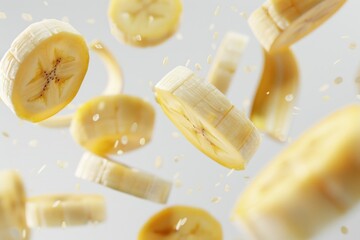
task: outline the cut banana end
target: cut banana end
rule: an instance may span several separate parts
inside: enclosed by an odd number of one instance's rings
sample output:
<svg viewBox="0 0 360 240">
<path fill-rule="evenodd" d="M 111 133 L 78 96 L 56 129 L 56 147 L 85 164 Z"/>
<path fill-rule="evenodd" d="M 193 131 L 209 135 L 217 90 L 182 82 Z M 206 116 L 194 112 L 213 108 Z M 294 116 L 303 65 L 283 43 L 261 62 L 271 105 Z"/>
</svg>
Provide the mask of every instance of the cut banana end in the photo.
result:
<svg viewBox="0 0 360 240">
<path fill-rule="evenodd" d="M 10 48 L 5 54 L 0 63 L 0 97 L 17 116 L 23 119 L 33 122 L 38 122 L 47 119 L 61 110 L 74 98 L 80 87 L 88 68 L 89 56 L 87 45 L 84 39 L 72 26 L 67 23 L 51 19 L 35 23 L 31 25 L 26 29 L 15 39 Z"/>
<path fill-rule="evenodd" d="M 224 95 L 210 83 L 199 78 L 190 70 L 184 67 L 179 66 L 166 75 L 155 87 L 155 96 L 157 101 L 160 105 L 167 116 L 192 144 L 209 157 L 225 167 L 239 170 L 244 169 L 246 164 L 256 151 L 260 143 L 260 137 L 258 131 L 249 119 L 243 113 L 236 109 Z"/>
<path fill-rule="evenodd" d="M 138 1 L 118 0 L 111 0 L 109 6 L 108 15 L 112 34 L 120 40 L 128 44 L 139 47 L 145 47 L 157 45 L 163 42 L 172 36 L 177 30 L 179 25 L 182 12 L 182 4 L 181 0 L 142 0 Z"/>
<path fill-rule="evenodd" d="M 155 118 L 155 111 L 151 104 L 138 97 L 125 95 L 114 95 L 110 96 L 102 96 L 94 98 L 81 106 L 76 113 L 71 124 L 70 131 L 75 141 L 88 150 L 99 155 L 104 156 L 111 154 L 117 154 L 130 151 L 138 148 L 146 144 L 151 140 Z"/>
<path fill-rule="evenodd" d="M 299 74 L 297 64 L 297 62 L 293 53 L 290 49 L 285 49 L 270 53 L 264 51 L 265 62 L 262 75 L 253 104 L 250 118 L 258 129 L 263 131 L 275 139 L 282 141 L 286 140 L 291 120 L 293 108 L 296 101 L 299 84 Z"/>
<path fill-rule="evenodd" d="M 103 197 L 98 195 L 47 195 L 30 198 L 27 200 L 26 209 L 26 216 L 29 227 L 63 227 L 83 225 L 91 223 L 96 223 L 103 222 L 106 217 L 105 201 Z"/>
<path fill-rule="evenodd" d="M 353 105 L 337 111 L 319 123 L 309 130 L 288 148 L 275 158 L 273 162 L 259 174 L 240 197 L 234 210 L 234 220 L 250 233 L 254 239 L 268 240 L 287 239 L 309 239 L 323 228 L 331 221 L 350 210 L 360 199 L 360 105 Z"/>
<path fill-rule="evenodd" d="M 272 51 L 283 48 L 287 48 L 317 28 L 339 10 L 346 0 L 296 0 L 292 1 L 286 0 L 267 0 L 262 6 L 253 12 L 249 18 L 249 24 L 258 40 L 267 51 Z"/>
<path fill-rule="evenodd" d="M 221 224 L 209 213 L 203 209 L 186 206 L 173 206 L 165 209 L 152 216 L 145 224 L 140 231 L 137 239 L 140 240 L 191 240 L 222 240 L 223 236 Z"/>
<path fill-rule="evenodd" d="M 113 189 L 122 192 L 144 199 L 163 204 L 167 202 L 172 186 L 170 182 L 166 181 L 155 176 L 121 164 L 89 153 L 85 153 L 82 158 L 77 168 L 76 177 L 97 183 Z"/>
<path fill-rule="evenodd" d="M 102 42 L 98 40 L 94 40 L 89 46 L 91 50 L 98 54 L 98 55 L 103 62 L 107 70 L 108 74 L 108 80 L 107 85 L 105 89 L 101 95 L 113 95 L 122 93 L 123 89 L 123 74 L 121 68 L 118 63 L 116 59 Z M 56 115 L 45 120 L 40 122 L 39 125 L 46 127 L 53 128 L 59 128 L 70 127 L 71 122 L 73 118 L 74 114 L 69 114 L 62 116 L 56 116 Z"/>
<path fill-rule="evenodd" d="M 235 32 L 228 32 L 223 39 L 219 48 L 217 52 L 213 63 L 208 75 L 208 81 L 212 84 L 217 88 L 224 94 L 226 94 L 231 83 L 232 78 L 235 73 L 239 63 L 241 57 L 248 43 L 248 37 Z"/>
<path fill-rule="evenodd" d="M 30 231 L 26 223 L 25 212 L 25 203 L 26 199 L 24 186 L 20 177 L 15 171 L 1 171 L 0 174 L 0 240 L 28 240 L 30 237 Z"/>
</svg>

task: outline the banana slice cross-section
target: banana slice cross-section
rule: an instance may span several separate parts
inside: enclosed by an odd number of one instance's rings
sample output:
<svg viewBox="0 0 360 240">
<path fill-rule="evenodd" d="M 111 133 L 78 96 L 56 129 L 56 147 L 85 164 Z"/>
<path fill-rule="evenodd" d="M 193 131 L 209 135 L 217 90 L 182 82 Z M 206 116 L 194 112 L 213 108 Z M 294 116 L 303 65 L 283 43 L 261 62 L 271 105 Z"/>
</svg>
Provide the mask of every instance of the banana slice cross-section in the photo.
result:
<svg viewBox="0 0 360 240">
<path fill-rule="evenodd" d="M 213 63 L 208 75 L 208 81 L 212 84 L 217 88 L 224 94 L 226 94 L 231 83 L 233 76 L 236 72 L 240 59 L 247 45 L 248 41 L 248 37 L 235 32 L 228 32 L 224 37 L 219 48 L 217 52 Z"/>
<path fill-rule="evenodd" d="M 249 24 L 258 40 L 267 51 L 272 51 L 290 46 L 317 28 L 339 10 L 346 0 L 275 0 L 267 0 L 262 6 L 253 12 L 249 18 Z"/>
<path fill-rule="evenodd" d="M 177 30 L 179 25 L 182 12 L 182 4 L 181 0 L 138 0 L 134 1 L 122 0 L 111 0 L 110 3 L 108 13 L 111 29 L 111 31 L 114 36 L 128 44 L 139 47 L 146 47 L 160 44 L 161 43 L 171 37 Z"/>
<path fill-rule="evenodd" d="M 199 78 L 190 70 L 184 67 L 179 66 L 166 75 L 155 87 L 155 96 L 157 101 L 160 105 L 167 116 L 192 144 L 209 157 L 225 167 L 239 170 L 244 168 L 246 164 L 256 151 L 260 142 L 260 138 L 256 128 L 243 112 L 241 112 L 215 87 L 207 81 Z"/>
<path fill-rule="evenodd" d="M 162 210 L 150 218 L 141 229 L 138 235 L 138 240 L 222 240 L 223 236 L 221 224 L 209 213 L 203 209 L 187 206 L 173 206 Z"/>
<path fill-rule="evenodd" d="M 104 221 L 106 217 L 105 202 L 104 197 L 97 195 L 73 195 L 47 195 L 28 198 L 26 206 L 26 215 L 27 221 L 30 227 L 62 227 L 82 225 L 90 223 L 98 223 Z"/>
<path fill-rule="evenodd" d="M 234 209 L 234 220 L 242 226 L 254 239 L 268 240 L 283 239 L 294 240 L 309 239 L 333 220 L 350 210 L 360 199 L 360 105 L 353 105 L 344 108 L 332 114 L 309 130 L 290 146 L 281 153 L 261 172 L 240 197 Z"/>
<path fill-rule="evenodd" d="M 87 45 L 84 39 L 72 26 L 67 23 L 56 20 L 50 19 L 38 22 L 31 25 L 20 34 L 13 42 L 10 48 L 5 54 L 0 62 L 0 97 L 17 116 L 23 119 L 33 122 L 38 122 L 47 119 L 61 110 L 75 97 L 81 85 L 88 68 L 89 56 Z"/>
<path fill-rule="evenodd" d="M 299 73 L 296 59 L 293 53 L 290 49 L 284 49 L 271 53 L 264 51 L 264 57 L 265 59 L 263 73 L 254 99 L 250 118 L 258 129 L 265 132 L 275 139 L 282 141 L 286 140 L 291 120 L 293 107 L 296 101 L 299 85 Z"/>
<path fill-rule="evenodd" d="M 170 193 L 172 184 L 158 177 L 131 167 L 115 162 L 109 159 L 100 157 L 89 153 L 85 153 L 82 158 L 77 168 L 76 177 L 94 182 L 116 190 L 144 199 L 159 203 L 166 203 Z"/>
</svg>

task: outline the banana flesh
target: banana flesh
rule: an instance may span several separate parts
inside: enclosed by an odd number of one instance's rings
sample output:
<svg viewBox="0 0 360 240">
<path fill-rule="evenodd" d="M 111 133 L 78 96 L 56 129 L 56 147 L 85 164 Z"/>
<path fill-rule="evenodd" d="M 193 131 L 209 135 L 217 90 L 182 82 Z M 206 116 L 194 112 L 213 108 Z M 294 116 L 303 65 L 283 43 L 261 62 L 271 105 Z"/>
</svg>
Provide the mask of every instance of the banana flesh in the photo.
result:
<svg viewBox="0 0 360 240">
<path fill-rule="evenodd" d="M 256 151 L 260 143 L 260 138 L 257 130 L 250 120 L 243 113 L 236 109 L 224 95 L 210 83 L 199 78 L 190 70 L 184 67 L 179 66 L 174 69 L 163 78 L 155 87 L 155 97 L 164 112 L 174 124 L 195 147 L 212 159 L 225 167 L 240 170 L 244 168 L 246 164 Z"/>
<path fill-rule="evenodd" d="M 144 199 L 163 204 L 167 202 L 171 189 L 171 183 L 155 176 L 113 161 L 109 159 L 100 157 L 89 153 L 85 153 L 82 158 L 77 168 L 76 177 L 97 183 L 113 189 L 119 191 Z"/>
<path fill-rule="evenodd" d="M 32 24 L 19 35 L 13 42 L 10 48 L 5 54 L 0 62 L 0 97 L 9 108 L 20 118 L 33 122 L 38 122 L 46 119 L 54 115 L 66 106 L 76 95 L 80 87 L 88 68 L 89 56 L 87 45 L 84 39 L 72 26 L 67 23 L 52 19 L 48 19 Z"/>
<path fill-rule="evenodd" d="M 254 99 L 250 118 L 258 129 L 264 131 L 270 136 L 278 140 L 282 141 L 286 140 L 291 120 L 292 112 L 296 99 L 299 87 L 299 73 L 296 59 L 293 53 L 290 49 L 283 49 L 276 52 L 270 53 L 264 51 L 264 67 L 260 83 L 258 87 L 256 95 Z"/>
<path fill-rule="evenodd" d="M 234 210 L 234 220 L 242 226 L 255 239 L 265 240 L 270 239 L 308 239 L 322 229 L 330 222 L 350 210 L 360 199 L 360 148 L 360 105 L 353 105 L 337 111 L 310 129 L 295 142 L 276 157 L 258 176 L 239 198 Z"/>
</svg>

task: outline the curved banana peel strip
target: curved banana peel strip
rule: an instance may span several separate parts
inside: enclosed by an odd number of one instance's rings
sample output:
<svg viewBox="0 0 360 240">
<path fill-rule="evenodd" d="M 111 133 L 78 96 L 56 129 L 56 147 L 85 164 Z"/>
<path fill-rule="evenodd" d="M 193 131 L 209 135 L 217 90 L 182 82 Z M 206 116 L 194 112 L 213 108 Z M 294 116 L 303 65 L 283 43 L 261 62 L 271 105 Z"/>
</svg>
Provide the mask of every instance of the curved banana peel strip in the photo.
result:
<svg viewBox="0 0 360 240">
<path fill-rule="evenodd" d="M 332 114 L 308 130 L 296 141 L 276 157 L 256 178 L 243 193 L 238 200 L 233 213 L 233 219 L 243 227 L 255 239 L 267 240 L 280 239 L 309 239 L 333 220 L 350 210 L 360 199 L 360 104 L 346 107 Z"/>
<path fill-rule="evenodd" d="M 129 194 L 136 197 L 159 203 L 165 204 L 169 196 L 171 190 L 172 184 L 156 176 L 122 164 L 113 161 L 107 158 L 103 158 L 89 153 L 85 153 L 82 158 L 76 170 L 76 177 L 97 183 L 121 192 Z"/>
<path fill-rule="evenodd" d="M 265 132 L 270 136 L 278 140 L 282 141 L 286 140 L 291 120 L 293 107 L 296 101 L 299 85 L 299 73 L 296 59 L 291 49 L 285 49 L 270 53 L 264 51 L 264 67 L 261 79 L 252 106 L 250 118 L 257 128 Z"/>
<path fill-rule="evenodd" d="M 313 31 L 321 25 L 340 9 L 347 0 L 295 0 L 291 1 L 287 0 L 267 0 L 263 5 L 252 13 L 248 20 L 250 26 L 261 45 L 268 51 L 275 51 L 283 48 L 287 48 Z"/>
</svg>

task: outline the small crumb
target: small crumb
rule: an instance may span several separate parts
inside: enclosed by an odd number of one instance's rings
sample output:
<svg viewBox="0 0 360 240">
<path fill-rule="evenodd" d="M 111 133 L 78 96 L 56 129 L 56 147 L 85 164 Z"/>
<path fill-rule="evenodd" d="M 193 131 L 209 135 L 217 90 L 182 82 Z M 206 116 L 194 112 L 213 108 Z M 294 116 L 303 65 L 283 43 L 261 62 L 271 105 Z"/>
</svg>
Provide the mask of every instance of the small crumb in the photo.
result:
<svg viewBox="0 0 360 240">
<path fill-rule="evenodd" d="M 58 160 L 56 164 L 57 164 L 58 167 L 63 169 L 67 168 L 69 164 L 67 163 L 69 162 L 65 161 Z"/>
<path fill-rule="evenodd" d="M 89 18 L 85 21 L 89 24 L 95 24 L 96 20 L 95 22 L 95 19 L 91 18 Z"/>
<path fill-rule="evenodd" d="M 336 65 L 342 61 L 342 59 L 338 59 L 332 64 L 335 65 Z"/>
<path fill-rule="evenodd" d="M 348 234 L 348 228 L 345 226 L 341 226 L 341 233 L 344 234 Z"/>
<path fill-rule="evenodd" d="M 211 203 L 212 203 L 216 204 L 220 202 L 222 198 L 220 197 L 214 197 L 211 199 Z"/>
<path fill-rule="evenodd" d="M 348 48 L 352 50 L 358 49 L 357 48 L 357 43 L 355 42 L 351 42 L 350 44 L 349 42 Z"/>
<path fill-rule="evenodd" d="M 28 145 L 31 147 L 37 147 L 38 145 L 38 141 L 36 139 L 32 139 L 34 140 L 29 141 Z"/>
<path fill-rule="evenodd" d="M 163 65 L 167 65 L 169 61 L 169 58 L 167 56 L 163 58 L 163 62 L 162 63 Z"/>
<path fill-rule="evenodd" d="M 208 55 L 207 59 L 207 63 L 210 64 L 212 63 L 212 55 Z"/>
<path fill-rule="evenodd" d="M 185 217 L 186 218 L 179 219 L 179 220 L 176 225 L 176 231 L 179 231 L 182 226 L 185 225 L 186 221 L 187 223 L 187 218 Z"/>
<path fill-rule="evenodd" d="M 37 174 L 41 174 L 45 169 L 46 168 L 46 164 L 44 164 L 37 172 Z"/>
<path fill-rule="evenodd" d="M 188 67 L 190 64 L 191 60 L 189 59 L 188 59 L 185 64 L 185 67 Z"/>
<path fill-rule="evenodd" d="M 184 38 L 182 34 L 181 33 L 177 33 L 175 37 L 176 37 L 177 40 L 183 40 Z"/>
<path fill-rule="evenodd" d="M 231 169 L 227 174 L 226 176 L 228 177 L 232 175 L 235 169 Z"/>
<path fill-rule="evenodd" d="M 295 99 L 294 98 L 293 94 L 289 94 L 285 96 L 285 99 L 287 102 L 291 102 Z"/>
<path fill-rule="evenodd" d="M 2 134 L 5 138 L 9 138 L 10 137 L 8 133 L 6 132 L 2 132 Z"/>
<path fill-rule="evenodd" d="M 198 72 L 199 71 L 202 69 L 202 66 L 198 63 L 195 64 L 195 68 Z"/>
<path fill-rule="evenodd" d="M 118 148 L 119 144 L 120 141 L 118 140 L 117 139 L 114 143 L 113 149 L 114 147 L 115 149 Z"/>
<path fill-rule="evenodd" d="M 181 156 L 175 156 L 173 159 L 175 163 L 176 163 L 180 162 L 181 158 Z"/>
<path fill-rule="evenodd" d="M 99 114 L 94 114 L 96 115 L 93 115 L 92 119 L 95 123 L 96 122 L 100 119 L 100 115 Z"/>
<path fill-rule="evenodd" d="M 231 188 L 230 185 L 226 184 L 224 187 L 224 191 L 226 192 L 230 192 Z"/>
<path fill-rule="evenodd" d="M 338 85 L 342 83 L 343 82 L 343 78 L 342 77 L 338 77 L 334 79 L 334 84 Z"/>
<path fill-rule="evenodd" d="M 120 150 L 118 150 L 117 152 L 117 156 L 118 154 L 119 156 L 124 154 L 124 151 Z"/>
<path fill-rule="evenodd" d="M 146 144 L 146 142 L 145 138 L 141 138 L 139 141 L 139 144 L 142 146 Z"/>
<path fill-rule="evenodd" d="M 0 19 L 6 19 L 7 17 L 6 13 L 4 12 L 0 12 Z"/>
<path fill-rule="evenodd" d="M 155 164 L 154 162 L 155 168 L 160 169 L 163 165 L 163 160 L 161 156 L 157 156 L 155 159 Z"/>
<path fill-rule="evenodd" d="M 319 89 L 320 92 L 324 92 L 328 90 L 329 89 L 329 85 L 327 84 L 323 84 L 325 85 L 322 85 Z"/>
<path fill-rule="evenodd" d="M 215 8 L 214 15 L 215 16 L 219 16 L 221 8 L 222 7 L 218 6 Z"/>
<path fill-rule="evenodd" d="M 122 136 L 121 138 L 121 142 L 124 146 L 125 145 L 128 143 L 128 137 L 126 136 Z"/>
<path fill-rule="evenodd" d="M 22 15 L 21 15 L 23 20 L 28 21 L 29 21 L 29 22 L 33 20 L 33 18 L 31 14 L 27 13 L 22 13 Z"/>
<path fill-rule="evenodd" d="M 213 35 L 213 39 L 216 40 L 217 40 L 219 36 L 219 32 L 214 32 Z"/>
</svg>

